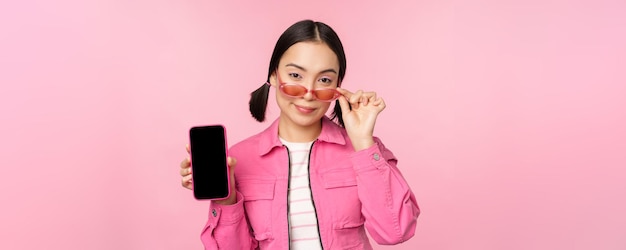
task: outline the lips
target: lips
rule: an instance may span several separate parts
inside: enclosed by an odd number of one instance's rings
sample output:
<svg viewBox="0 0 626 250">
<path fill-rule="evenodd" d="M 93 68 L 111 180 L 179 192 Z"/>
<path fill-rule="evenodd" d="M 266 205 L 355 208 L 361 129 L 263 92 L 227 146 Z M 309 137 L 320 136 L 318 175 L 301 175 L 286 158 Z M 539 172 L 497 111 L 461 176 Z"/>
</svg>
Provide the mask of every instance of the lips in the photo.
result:
<svg viewBox="0 0 626 250">
<path fill-rule="evenodd" d="M 312 113 L 316 108 L 307 107 L 303 106 L 296 105 L 294 104 L 297 110 L 301 112 L 301 113 L 308 114 Z"/>
</svg>

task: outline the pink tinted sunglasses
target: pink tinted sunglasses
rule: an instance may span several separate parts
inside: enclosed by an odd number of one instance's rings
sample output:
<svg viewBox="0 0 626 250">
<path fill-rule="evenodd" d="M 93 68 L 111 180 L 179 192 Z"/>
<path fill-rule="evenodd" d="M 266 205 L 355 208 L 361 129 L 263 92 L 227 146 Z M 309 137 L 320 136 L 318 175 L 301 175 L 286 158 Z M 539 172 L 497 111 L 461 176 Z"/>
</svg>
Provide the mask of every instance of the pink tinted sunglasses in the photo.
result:
<svg viewBox="0 0 626 250">
<path fill-rule="evenodd" d="M 341 94 L 334 88 L 307 89 L 307 88 L 298 84 L 288 83 L 282 82 L 276 73 L 279 85 L 278 89 L 284 94 L 290 97 L 295 98 L 299 98 L 310 92 L 316 100 L 324 102 L 331 102 L 337 99 Z M 271 85 L 267 81 L 266 84 Z"/>
</svg>

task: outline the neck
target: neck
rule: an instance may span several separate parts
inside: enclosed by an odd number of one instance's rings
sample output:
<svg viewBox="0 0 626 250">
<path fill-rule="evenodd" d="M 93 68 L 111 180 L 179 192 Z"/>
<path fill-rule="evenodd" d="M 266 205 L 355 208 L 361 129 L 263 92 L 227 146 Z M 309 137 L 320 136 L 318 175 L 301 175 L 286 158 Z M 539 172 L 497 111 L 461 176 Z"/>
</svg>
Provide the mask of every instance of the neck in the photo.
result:
<svg viewBox="0 0 626 250">
<path fill-rule="evenodd" d="M 301 126 L 294 124 L 286 119 L 281 119 L 279 122 L 279 126 L 278 133 L 280 137 L 287 141 L 292 142 L 310 142 L 316 140 L 319 135 L 320 135 L 321 131 L 322 124 L 321 120 L 317 122 L 307 126 Z"/>
</svg>

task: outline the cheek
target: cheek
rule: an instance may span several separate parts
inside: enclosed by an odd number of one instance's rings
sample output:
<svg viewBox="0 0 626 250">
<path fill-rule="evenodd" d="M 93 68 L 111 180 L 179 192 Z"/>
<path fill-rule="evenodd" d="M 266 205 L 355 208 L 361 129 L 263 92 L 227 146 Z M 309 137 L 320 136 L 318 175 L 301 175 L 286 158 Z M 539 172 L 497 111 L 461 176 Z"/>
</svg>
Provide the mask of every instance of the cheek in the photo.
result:
<svg viewBox="0 0 626 250">
<path fill-rule="evenodd" d="M 324 102 L 323 106 L 322 104 L 321 107 L 321 111 L 323 111 L 323 113 L 326 113 L 331 105 L 331 103 L 329 102 Z"/>
<path fill-rule="evenodd" d="M 276 102 L 278 105 L 278 106 L 282 108 L 282 106 L 287 105 L 288 105 L 289 100 L 283 95 L 280 92 L 279 94 L 279 90 L 276 90 L 275 92 L 275 96 Z"/>
</svg>

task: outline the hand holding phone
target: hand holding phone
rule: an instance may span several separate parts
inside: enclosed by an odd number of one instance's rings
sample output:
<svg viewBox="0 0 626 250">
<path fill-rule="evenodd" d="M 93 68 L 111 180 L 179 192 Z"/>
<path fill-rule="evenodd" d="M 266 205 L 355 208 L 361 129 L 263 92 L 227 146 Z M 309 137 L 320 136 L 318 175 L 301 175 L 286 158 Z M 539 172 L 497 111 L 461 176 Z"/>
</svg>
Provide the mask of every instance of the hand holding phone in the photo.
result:
<svg viewBox="0 0 626 250">
<path fill-rule="evenodd" d="M 208 126 L 200 126 L 192 127 L 189 132 L 192 178 L 194 197 L 200 200 L 208 199 L 213 200 L 227 199 L 230 195 L 230 173 L 228 163 L 228 148 L 226 138 L 226 132 L 224 126 L 220 125 L 210 125 Z"/>
</svg>

